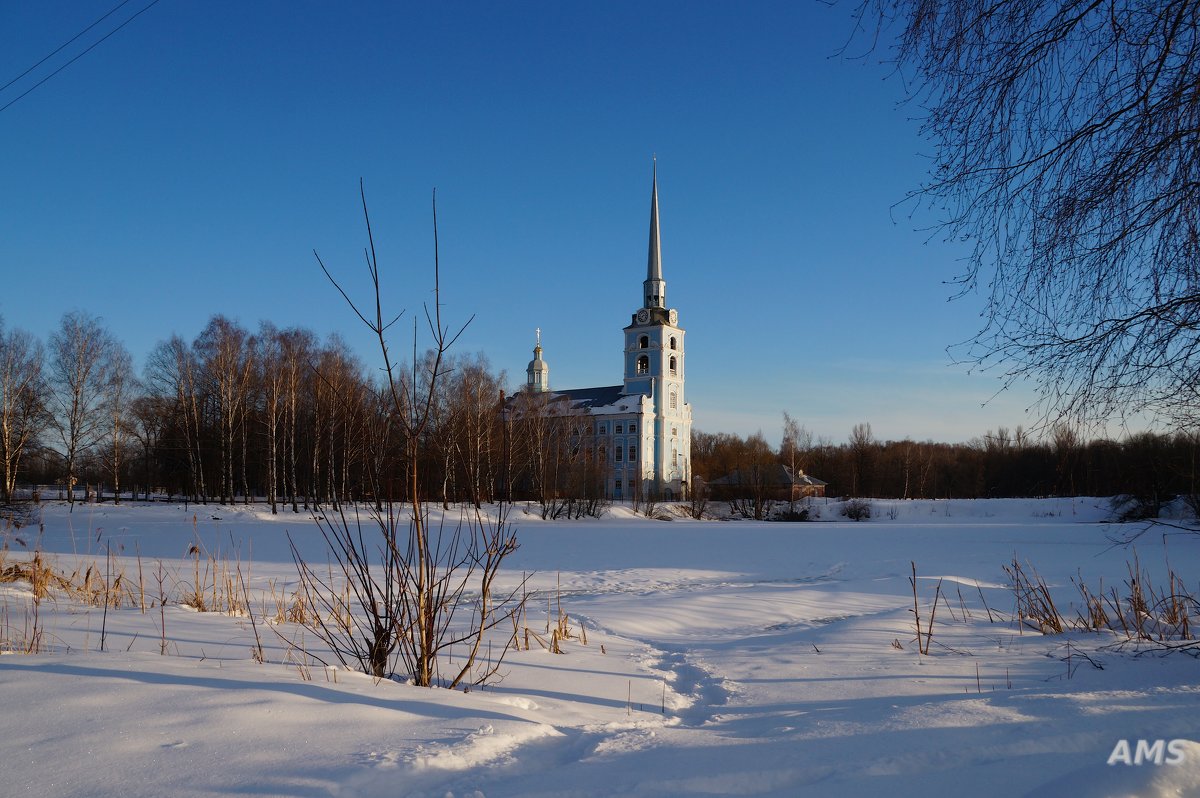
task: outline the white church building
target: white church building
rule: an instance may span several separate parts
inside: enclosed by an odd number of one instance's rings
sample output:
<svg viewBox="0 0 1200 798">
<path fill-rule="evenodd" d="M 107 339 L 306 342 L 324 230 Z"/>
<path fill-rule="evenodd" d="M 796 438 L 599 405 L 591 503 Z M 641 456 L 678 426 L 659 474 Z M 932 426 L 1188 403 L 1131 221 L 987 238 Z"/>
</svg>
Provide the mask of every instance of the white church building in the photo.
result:
<svg viewBox="0 0 1200 798">
<path fill-rule="evenodd" d="M 668 307 L 662 267 L 656 165 L 653 170 L 647 274 L 643 283 L 642 302 L 623 331 L 624 378 L 620 385 L 562 390 L 550 387 L 549 366 L 544 358 L 539 334 L 533 360 L 528 364 L 525 391 L 543 395 L 558 414 L 587 418 L 594 436 L 593 450 L 601 454 L 607 496 L 618 500 L 637 496 L 670 499 L 686 497 L 691 480 L 690 451 L 692 411 L 685 398 L 685 330 L 679 326 L 678 310 Z"/>
</svg>

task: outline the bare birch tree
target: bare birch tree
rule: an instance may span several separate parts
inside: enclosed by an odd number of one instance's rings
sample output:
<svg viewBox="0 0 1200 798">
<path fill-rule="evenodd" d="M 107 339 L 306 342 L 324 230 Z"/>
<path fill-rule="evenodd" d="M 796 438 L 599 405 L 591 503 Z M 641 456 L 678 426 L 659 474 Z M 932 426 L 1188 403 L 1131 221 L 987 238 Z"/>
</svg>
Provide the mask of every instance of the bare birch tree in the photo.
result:
<svg viewBox="0 0 1200 798">
<path fill-rule="evenodd" d="M 67 496 L 70 503 L 74 504 L 74 488 L 81 456 L 99 441 L 104 431 L 106 418 L 105 407 L 117 343 L 96 317 L 81 311 L 64 314 L 58 329 L 50 336 L 50 401 L 55 428 L 61 441 L 66 473 Z"/>
<path fill-rule="evenodd" d="M 198 337 L 194 347 L 198 357 L 206 388 L 215 401 L 219 420 L 220 467 L 220 495 L 222 502 L 232 503 L 238 488 L 235 482 L 235 454 L 249 395 L 253 370 L 253 349 L 248 332 L 238 324 L 220 315 L 213 316 Z M 245 455 L 236 460 L 241 466 L 243 496 L 245 489 Z"/>
<path fill-rule="evenodd" d="M 272 514 L 278 514 L 278 494 L 279 434 L 283 404 L 283 366 L 282 349 L 279 332 L 275 326 L 268 322 L 262 322 L 255 338 L 256 349 L 255 358 L 259 366 L 259 378 L 258 387 L 262 400 L 261 420 L 265 441 L 264 460 L 265 464 L 264 485 L 265 498 L 271 509 Z"/>
<path fill-rule="evenodd" d="M 148 359 L 145 371 L 147 384 L 154 395 L 166 402 L 170 402 L 183 433 L 188 475 L 188 491 L 195 501 L 208 500 L 204 467 L 206 460 L 202 443 L 203 418 L 197 359 L 191 347 L 178 334 L 154 347 Z"/>
<path fill-rule="evenodd" d="M 0 498 L 7 502 L 12 500 L 22 459 L 27 449 L 47 426 L 49 420 L 46 410 L 46 388 L 43 378 L 43 350 L 41 344 L 28 333 L 18 330 L 5 331 L 0 319 L 0 459 L 3 463 L 3 482 L 0 486 Z"/>
<path fill-rule="evenodd" d="M 132 402 L 139 390 L 132 366 L 132 358 L 123 345 L 115 342 L 111 353 L 104 407 L 105 420 L 102 444 L 100 448 L 100 458 L 110 476 L 115 503 L 120 503 L 121 475 L 127 459 L 128 440 L 133 431 Z"/>
</svg>

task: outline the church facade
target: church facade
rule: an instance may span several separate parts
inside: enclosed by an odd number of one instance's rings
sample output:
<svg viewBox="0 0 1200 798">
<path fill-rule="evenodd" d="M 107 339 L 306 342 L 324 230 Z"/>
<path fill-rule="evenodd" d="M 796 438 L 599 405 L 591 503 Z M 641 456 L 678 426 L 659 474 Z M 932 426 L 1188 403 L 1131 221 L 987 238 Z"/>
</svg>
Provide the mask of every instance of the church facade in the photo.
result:
<svg viewBox="0 0 1200 798">
<path fill-rule="evenodd" d="M 661 253 L 656 165 L 652 177 L 648 263 L 641 303 L 622 331 L 624 376 L 620 385 L 562 390 L 552 389 L 539 334 L 532 361 L 528 364 L 525 392 L 538 396 L 557 415 L 573 418 L 578 435 L 588 436 L 587 447 L 597 458 L 606 496 L 617 500 L 639 497 L 673 499 L 686 497 L 691 483 L 691 443 L 692 411 L 685 397 L 685 330 L 680 326 L 678 310 L 668 307 Z"/>
</svg>

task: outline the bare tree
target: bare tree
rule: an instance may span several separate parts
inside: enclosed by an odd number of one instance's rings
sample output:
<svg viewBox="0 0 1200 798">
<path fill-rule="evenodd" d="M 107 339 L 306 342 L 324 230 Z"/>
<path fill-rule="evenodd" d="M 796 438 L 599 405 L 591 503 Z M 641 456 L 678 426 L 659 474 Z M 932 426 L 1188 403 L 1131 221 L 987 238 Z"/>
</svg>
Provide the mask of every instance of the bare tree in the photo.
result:
<svg viewBox="0 0 1200 798">
<path fill-rule="evenodd" d="M 270 322 L 262 322 L 255 338 L 255 359 L 259 366 L 258 390 L 262 399 L 261 421 L 263 425 L 266 449 L 264 454 L 265 466 L 264 484 L 265 498 L 271 509 L 272 514 L 278 514 L 278 493 L 279 433 L 283 404 L 283 388 L 282 349 L 279 331 Z"/>
<path fill-rule="evenodd" d="M 128 441 L 135 424 L 132 414 L 132 401 L 138 389 L 132 366 L 132 359 L 124 346 L 114 341 L 113 349 L 111 353 L 104 407 L 105 420 L 100 458 L 111 478 L 115 504 L 120 502 L 122 468 L 126 465 Z"/>
<path fill-rule="evenodd" d="M 43 380 L 43 350 L 41 344 L 28 333 L 18 330 L 5 331 L 0 319 L 0 459 L 3 463 L 3 481 L 0 485 L 0 498 L 7 502 L 12 500 L 23 455 L 45 428 L 49 420 L 46 411 L 45 384 Z"/>
<path fill-rule="evenodd" d="M 930 181 L 911 196 L 944 214 L 938 223 L 948 239 L 967 241 L 970 253 L 961 282 L 962 291 L 984 291 L 986 326 L 965 346 L 966 358 L 1000 368 L 1009 381 L 1029 377 L 1039 381 L 1046 410 L 1052 417 L 1102 418 L 1137 411 L 1157 413 L 1178 421 L 1195 421 L 1200 403 L 1200 143 L 1200 3 L 1190 0 L 1088 2 L 1076 0 L 865 0 L 856 7 L 860 25 L 874 43 L 895 34 L 894 60 L 924 117 L 922 130 L 935 147 Z"/>
<path fill-rule="evenodd" d="M 299 492 L 298 461 L 302 395 L 302 386 L 315 349 L 315 339 L 311 332 L 303 329 L 289 329 L 281 334 L 283 378 L 283 396 L 284 428 L 283 443 L 285 450 L 283 454 L 284 480 L 288 500 L 294 513 L 299 512 L 298 496 Z M 305 509 L 308 505 L 307 493 L 305 499 Z"/>
<path fill-rule="evenodd" d="M 141 447 L 142 468 L 141 485 L 144 498 L 149 500 L 158 475 L 157 460 L 164 431 L 172 422 L 175 415 L 173 402 L 167 398 L 152 394 L 143 394 L 134 398 L 130 406 L 130 416 L 132 424 L 130 431 Z"/>
<path fill-rule="evenodd" d="M 80 456 L 97 443 L 105 430 L 107 392 L 111 378 L 114 354 L 118 345 L 109 332 L 102 327 L 98 318 L 81 311 L 64 314 L 59 327 L 50 337 L 50 392 L 54 423 L 62 444 L 65 464 L 68 500 L 73 504 Z"/>
<path fill-rule="evenodd" d="M 201 439 L 203 425 L 202 400 L 199 383 L 197 359 L 191 347 L 177 334 L 161 342 L 151 351 L 145 370 L 146 382 L 153 395 L 170 405 L 182 430 L 187 461 L 188 491 L 195 501 L 207 500 L 204 450 Z"/>
<path fill-rule="evenodd" d="M 243 423 L 253 370 L 253 346 L 249 333 L 238 324 L 220 315 L 212 317 L 194 344 L 207 393 L 215 400 L 219 419 L 220 462 L 220 496 L 222 501 L 232 503 L 239 486 L 235 484 L 235 456 L 239 432 L 243 441 L 245 437 Z M 240 464 L 241 489 L 246 499 L 245 455 L 236 460 Z"/>
<path fill-rule="evenodd" d="M 855 425 L 852 429 L 849 444 L 851 459 L 851 495 L 856 496 L 871 496 L 873 488 L 874 468 L 878 445 L 869 423 L 864 422 Z"/>
<path fill-rule="evenodd" d="M 480 512 L 468 513 L 452 528 L 432 524 L 422 491 L 423 448 L 449 349 L 465 327 L 454 332 L 442 322 L 436 212 L 434 205 L 434 285 L 432 305 L 423 310 L 431 345 L 429 357 L 418 359 L 415 323 L 411 368 L 401 369 L 392 358 L 388 337 L 396 318 L 385 317 L 378 264 L 365 196 L 360 187 L 369 245 L 365 253 L 373 294 L 373 307 L 364 311 L 348 296 L 317 255 L 322 269 L 378 343 L 386 395 L 403 439 L 410 508 L 406 530 L 390 500 L 368 525 L 379 534 L 368 537 L 357 519 L 352 523 L 342 514 L 319 523 L 346 584 L 345 593 L 296 556 L 304 591 L 327 609 L 315 630 L 343 662 L 351 658 L 375 676 L 391 676 L 393 655 L 399 658 L 413 683 L 423 686 L 486 682 L 495 675 L 508 645 L 481 666 L 479 656 L 487 632 L 512 618 L 520 606 L 516 598 L 523 584 L 498 597 L 493 592 L 493 583 L 503 560 L 517 548 L 502 507 L 497 521 L 488 521 Z M 457 646 L 459 657 L 452 664 L 449 655 Z M 443 676 L 441 666 L 451 666 Z"/>
<path fill-rule="evenodd" d="M 813 444 L 813 433 L 803 426 L 786 411 L 783 411 L 783 434 L 780 449 L 780 458 L 788 463 L 794 473 L 802 473 L 807 465 L 807 455 Z"/>
<path fill-rule="evenodd" d="M 349 492 L 347 474 L 359 442 L 355 438 L 355 408 L 362 405 L 364 386 L 361 363 L 350 353 L 348 346 L 340 336 L 333 334 L 319 353 L 313 369 L 314 406 L 316 413 L 314 420 L 317 432 L 314 436 L 313 458 L 314 480 L 319 487 L 317 494 L 324 497 L 336 512 Z"/>
<path fill-rule="evenodd" d="M 780 459 L 788 464 L 793 479 L 802 474 L 807 464 L 808 451 L 812 448 L 812 433 L 795 419 L 786 411 L 783 411 L 783 434 L 780 449 Z M 794 487 L 789 485 L 789 513 L 794 513 Z"/>
<path fill-rule="evenodd" d="M 491 500 L 496 478 L 497 450 L 501 436 L 499 430 L 502 387 L 505 377 L 492 374 L 485 356 L 481 354 L 472 359 L 460 359 L 459 365 L 453 376 L 453 393 L 461 404 L 461 427 L 455 443 L 463 469 L 466 492 L 471 502 L 479 509 L 481 502 Z"/>
</svg>

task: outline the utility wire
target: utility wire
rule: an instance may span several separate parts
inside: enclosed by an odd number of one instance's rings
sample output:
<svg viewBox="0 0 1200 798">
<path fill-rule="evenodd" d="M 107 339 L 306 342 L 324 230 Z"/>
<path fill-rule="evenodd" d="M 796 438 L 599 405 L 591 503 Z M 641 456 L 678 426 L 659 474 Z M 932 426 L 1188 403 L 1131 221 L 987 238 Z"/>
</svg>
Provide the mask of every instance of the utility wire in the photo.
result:
<svg viewBox="0 0 1200 798">
<path fill-rule="evenodd" d="M 159 0 L 152 0 L 149 4 L 142 8 L 111 31 L 78 54 L 41 80 L 36 83 L 28 89 L 6 104 L 0 107 L 0 113 L 1 113 L 55 76 L 64 69 L 72 64 L 84 55 L 85 55 L 97 46 L 106 40 L 131 22 L 143 13 L 161 1 Z M 119 7 L 129 0 L 123 0 L 123 2 L 112 10 L 116 11 Z M 18 80 L 26 74 L 28 74 L 28 71 L 13 81 Z M 6 84 L 5 88 L 12 83 Z M 37 66 L 36 64 L 31 70 Z M 108 14 L 104 15 L 107 18 Z M 47 56 L 48 59 L 51 56 Z M 47 59 L 43 59 L 44 62 Z M 77 35 L 76 39 L 79 38 Z"/>
<path fill-rule="evenodd" d="M 20 80 L 67 47 L 73 43 L 97 25 L 129 2 L 131 0 L 124 0 L 80 32 L 74 37 L 65 43 L 4 85 L 0 87 L 0 92 L 2 92 Z"/>
</svg>

